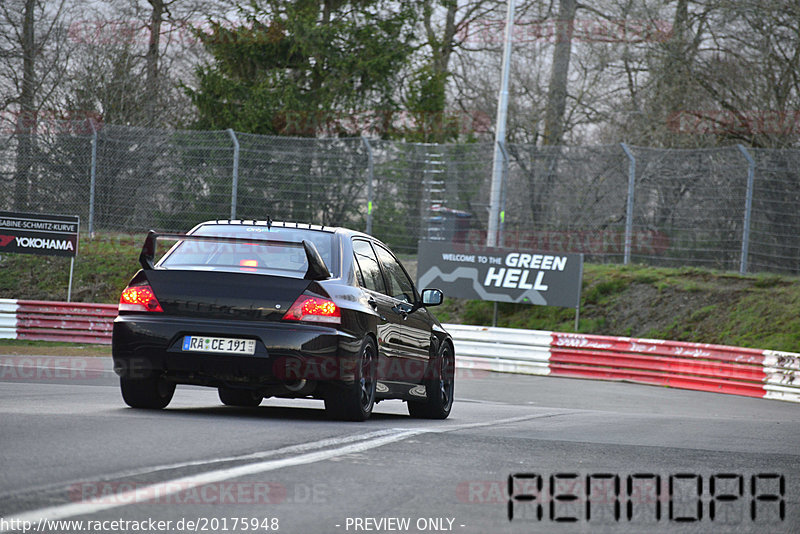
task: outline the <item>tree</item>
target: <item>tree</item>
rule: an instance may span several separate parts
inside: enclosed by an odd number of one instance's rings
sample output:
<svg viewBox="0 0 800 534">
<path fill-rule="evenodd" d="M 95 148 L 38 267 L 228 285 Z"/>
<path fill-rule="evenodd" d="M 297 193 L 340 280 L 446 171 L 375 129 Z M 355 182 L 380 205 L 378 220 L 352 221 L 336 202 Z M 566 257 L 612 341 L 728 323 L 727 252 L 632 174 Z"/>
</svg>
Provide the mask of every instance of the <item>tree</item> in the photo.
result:
<svg viewBox="0 0 800 534">
<path fill-rule="evenodd" d="M 673 5 L 667 5 L 662 8 L 648 6 L 642 11 L 633 11 L 628 5 L 623 8 L 624 16 L 646 21 L 654 27 L 659 19 L 669 22 L 669 32 L 650 38 L 641 43 L 626 42 L 622 57 L 617 60 L 621 63 L 620 73 L 627 82 L 626 90 L 618 93 L 617 107 L 622 113 L 610 113 L 606 115 L 614 140 L 622 140 L 641 145 L 681 147 L 694 144 L 697 139 L 682 138 L 670 129 L 670 118 L 685 111 L 708 105 L 707 100 L 700 90 L 695 77 L 695 66 L 701 52 L 707 26 L 709 11 L 707 6 L 691 10 L 690 0 L 676 0 Z"/>
<path fill-rule="evenodd" d="M 157 111 L 156 101 L 159 95 L 160 76 L 159 75 L 159 60 L 161 53 L 160 49 L 162 24 L 164 15 L 169 5 L 178 0 L 173 0 L 169 2 L 162 0 L 147 0 L 152 7 L 148 27 L 148 47 L 145 56 L 145 70 L 146 74 L 145 78 L 146 88 L 145 92 L 146 114 L 150 120 L 150 123 L 154 121 Z"/>
<path fill-rule="evenodd" d="M 396 109 L 402 74 L 412 51 L 414 10 L 405 3 L 386 0 L 308 0 L 293 2 L 267 0 L 247 8 L 239 8 L 240 23 L 228 24 L 220 20 L 212 20 L 210 33 L 198 32 L 199 37 L 213 58 L 211 63 L 197 67 L 197 86 L 184 85 L 198 112 L 197 128 L 210 129 L 230 128 L 249 133 L 314 136 L 324 133 L 339 135 L 358 135 L 367 129 L 382 134 L 390 129 L 392 114 Z"/>
<path fill-rule="evenodd" d="M 800 139 L 798 124 L 800 104 L 800 5 L 794 0 L 773 0 L 769 2 L 718 0 L 708 7 L 707 36 L 694 62 L 688 62 L 687 66 L 704 96 L 704 100 L 714 106 L 706 113 L 694 113 L 699 121 L 698 130 L 707 129 L 715 141 L 724 143 L 739 142 L 758 147 L 786 147 L 796 145 Z"/>
<path fill-rule="evenodd" d="M 651 2 L 635 11 L 625 1 L 619 4 L 620 11 L 648 21 L 669 21 L 670 32 L 662 37 L 626 45 L 624 55 L 612 61 L 611 69 L 618 69 L 621 78 L 627 80 L 626 92 L 616 92 L 612 102 L 618 111 L 606 110 L 603 139 L 614 141 L 621 139 L 637 144 L 664 147 L 689 147 L 722 146 L 739 143 L 760 147 L 794 147 L 800 138 L 796 111 L 800 105 L 800 9 L 796 2 L 781 0 L 758 2 L 750 0 L 674 0 L 663 5 Z"/>
<path fill-rule="evenodd" d="M 64 0 L 51 7 L 38 0 L 11 0 L 0 5 L 0 55 L 0 82 L 3 88 L 3 94 L 0 98 L 0 111 L 6 112 L 4 121 L 9 122 L 17 143 L 15 167 L 13 178 L 13 201 L 17 209 L 25 209 L 27 206 L 35 148 L 35 135 L 41 111 L 51 104 L 53 95 L 64 75 L 68 53 L 63 34 Z"/>
<path fill-rule="evenodd" d="M 499 56 L 504 24 L 502 16 L 508 0 L 423 0 L 420 27 L 416 32 L 425 38 L 416 58 L 419 66 L 412 77 L 413 82 L 405 102 L 407 107 L 416 118 L 415 127 L 403 131 L 406 140 L 440 143 L 455 140 L 466 134 L 470 138 L 488 131 L 496 105 L 497 94 L 496 81 L 499 76 L 499 65 L 486 61 L 486 56 Z M 540 2 L 525 0 L 516 2 L 517 20 L 529 21 L 529 14 Z"/>
<path fill-rule="evenodd" d="M 27 191 L 29 180 L 28 174 L 32 159 L 33 132 L 35 117 L 35 67 L 36 53 L 34 19 L 35 0 L 25 0 L 22 21 L 21 47 L 23 67 L 18 100 L 19 108 L 19 115 L 17 119 L 18 144 L 17 161 L 17 175 L 15 180 L 14 195 L 15 205 L 19 208 L 27 204 Z"/>
<path fill-rule="evenodd" d="M 558 18 L 556 22 L 556 41 L 554 46 L 550 80 L 548 92 L 548 102 L 545 117 L 543 144 L 548 145 L 559 145 L 562 141 L 567 94 L 567 86 L 571 53 L 572 53 L 572 35 L 577 4 L 577 0 L 560 0 Z"/>
<path fill-rule="evenodd" d="M 451 58 L 468 38 L 470 25 L 476 23 L 500 4 L 495 0 L 472 0 L 461 4 L 456 0 L 425 0 L 422 4 L 421 28 L 417 32 L 425 36 L 419 60 L 421 65 L 416 68 L 404 103 L 414 120 L 410 127 L 403 130 L 402 137 L 410 141 L 442 143 L 457 138 L 462 125 L 457 113 L 447 113 L 447 91 L 451 75 Z"/>
<path fill-rule="evenodd" d="M 81 52 L 70 63 L 70 74 L 63 88 L 63 99 L 70 109 L 80 109 L 101 116 L 106 123 L 156 127 L 174 127 L 191 122 L 192 104 L 179 85 L 179 78 L 192 71 L 203 48 L 193 33 L 192 27 L 202 21 L 200 17 L 226 9 L 218 0 L 148 0 L 146 4 L 139 0 L 109 0 L 108 6 L 114 14 L 98 12 L 92 17 L 75 23 L 70 27 L 70 38 Z"/>
</svg>

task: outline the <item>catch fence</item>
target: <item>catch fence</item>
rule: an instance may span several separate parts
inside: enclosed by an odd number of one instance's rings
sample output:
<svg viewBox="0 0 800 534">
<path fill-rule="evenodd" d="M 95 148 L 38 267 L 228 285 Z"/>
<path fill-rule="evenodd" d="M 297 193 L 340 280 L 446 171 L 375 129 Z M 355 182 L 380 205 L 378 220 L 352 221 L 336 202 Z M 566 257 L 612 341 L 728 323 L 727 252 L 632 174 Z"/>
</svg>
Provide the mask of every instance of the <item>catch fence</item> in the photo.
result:
<svg viewBox="0 0 800 534">
<path fill-rule="evenodd" d="M 200 221 L 219 218 L 287 220 L 346 226 L 371 232 L 400 252 L 414 253 L 419 239 L 449 240 L 483 245 L 487 234 L 493 143 L 425 144 L 362 138 L 292 138 L 219 131 L 158 130 L 93 123 L 86 121 L 40 123 L 28 134 L 10 131 L 0 137 L 0 180 L 6 193 L 0 200 L 0 209 L 80 215 L 84 231 L 138 233 L 148 230 L 184 231 Z M 510 143 L 502 147 L 506 158 L 498 244 L 533 250 L 585 253 L 587 261 L 602 263 L 641 263 L 660 266 L 698 266 L 730 271 L 800 274 L 800 150 L 754 149 L 741 146 L 707 149 L 658 149 L 623 145 L 545 147 Z"/>
</svg>

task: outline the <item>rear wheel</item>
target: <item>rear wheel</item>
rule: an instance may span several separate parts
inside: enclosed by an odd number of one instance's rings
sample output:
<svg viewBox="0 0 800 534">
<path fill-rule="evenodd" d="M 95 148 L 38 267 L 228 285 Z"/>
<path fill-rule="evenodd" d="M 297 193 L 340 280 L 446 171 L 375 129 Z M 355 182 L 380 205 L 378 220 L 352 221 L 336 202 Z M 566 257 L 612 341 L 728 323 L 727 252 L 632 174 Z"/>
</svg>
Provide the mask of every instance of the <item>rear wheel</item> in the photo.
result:
<svg viewBox="0 0 800 534">
<path fill-rule="evenodd" d="M 120 378 L 121 393 L 126 404 L 134 408 L 153 409 L 161 409 L 166 407 L 170 402 L 173 396 L 175 389 L 175 383 L 166 380 L 161 376 L 154 373 L 142 378 Z"/>
<path fill-rule="evenodd" d="M 439 356 L 435 364 L 435 370 L 432 377 L 425 381 L 426 391 L 426 400 L 421 402 L 407 401 L 409 413 L 412 417 L 434 419 L 446 419 L 449 415 L 452 407 L 454 391 L 455 359 L 453 349 L 448 343 L 444 343 L 440 351 Z"/>
<path fill-rule="evenodd" d="M 370 417 L 375 401 L 375 396 L 377 380 L 377 352 L 375 344 L 371 337 L 367 337 L 364 342 L 355 367 L 355 380 L 352 384 L 325 397 L 325 407 L 330 416 L 337 419 L 356 421 L 364 421 Z"/>
<path fill-rule="evenodd" d="M 255 407 L 259 405 L 263 399 L 261 395 L 251 390 L 230 388 L 224 387 L 219 387 L 217 392 L 222 403 L 228 406 L 247 407 Z"/>
</svg>

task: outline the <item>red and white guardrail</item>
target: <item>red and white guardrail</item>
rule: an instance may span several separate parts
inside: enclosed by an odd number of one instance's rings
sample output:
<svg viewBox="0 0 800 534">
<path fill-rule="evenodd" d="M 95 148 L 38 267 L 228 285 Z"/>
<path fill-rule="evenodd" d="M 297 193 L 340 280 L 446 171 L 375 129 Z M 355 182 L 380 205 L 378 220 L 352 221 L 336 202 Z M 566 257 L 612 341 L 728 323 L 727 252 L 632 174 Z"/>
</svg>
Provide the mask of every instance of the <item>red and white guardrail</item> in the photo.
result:
<svg viewBox="0 0 800 534">
<path fill-rule="evenodd" d="M 800 402 L 800 354 L 716 345 L 643 339 L 447 324 L 446 328 L 453 336 L 458 367 L 514 373 L 611 380 L 620 380 L 679 388 Z"/>
<path fill-rule="evenodd" d="M 117 305 L 84 303 L 75 303 L 6 299 L 0 299 L 0 339 L 18 339 L 88 343 L 111 344 L 112 320 L 117 316 Z"/>
<path fill-rule="evenodd" d="M 511 373 L 626 381 L 688 389 L 800 402 L 800 354 L 716 345 L 681 342 L 503 328 L 444 324 L 454 339 L 457 364 L 461 368 Z M 111 344 L 112 320 L 117 314 L 117 305 L 0 299 L 0 338 Z"/>
</svg>

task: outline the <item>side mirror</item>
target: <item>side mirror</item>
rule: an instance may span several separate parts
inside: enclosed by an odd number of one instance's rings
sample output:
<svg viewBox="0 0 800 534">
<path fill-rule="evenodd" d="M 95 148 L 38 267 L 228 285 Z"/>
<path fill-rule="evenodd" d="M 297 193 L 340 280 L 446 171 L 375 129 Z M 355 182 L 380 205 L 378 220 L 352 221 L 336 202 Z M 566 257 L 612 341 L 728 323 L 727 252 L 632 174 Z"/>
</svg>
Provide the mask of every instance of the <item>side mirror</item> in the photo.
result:
<svg viewBox="0 0 800 534">
<path fill-rule="evenodd" d="M 441 305 L 444 299 L 444 295 L 442 291 L 438 289 L 426 288 L 421 293 L 422 304 L 427 307 L 428 306 L 436 306 Z"/>
</svg>

